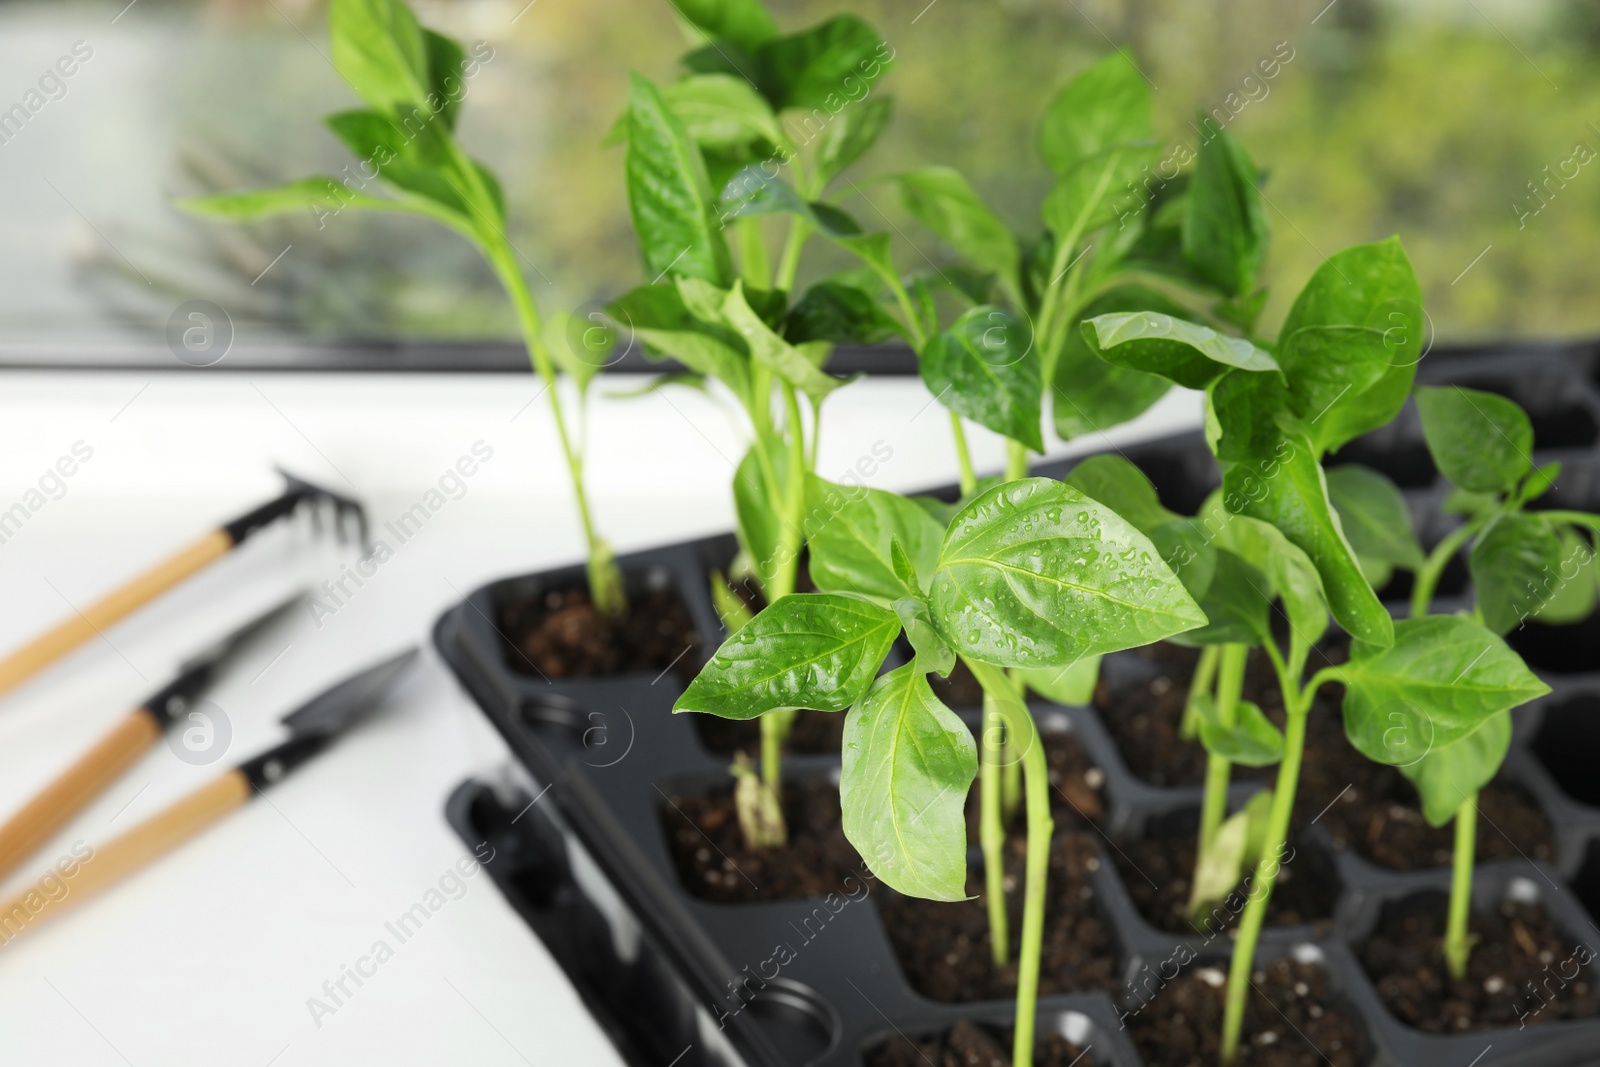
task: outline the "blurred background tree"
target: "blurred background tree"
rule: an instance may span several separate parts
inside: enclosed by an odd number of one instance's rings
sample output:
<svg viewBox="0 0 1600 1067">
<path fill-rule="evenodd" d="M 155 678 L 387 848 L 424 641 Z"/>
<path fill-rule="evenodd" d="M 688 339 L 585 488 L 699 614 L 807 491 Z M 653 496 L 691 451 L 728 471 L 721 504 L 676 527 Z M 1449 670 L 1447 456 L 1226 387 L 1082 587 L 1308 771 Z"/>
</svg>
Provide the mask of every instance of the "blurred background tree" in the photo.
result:
<svg viewBox="0 0 1600 1067">
<path fill-rule="evenodd" d="M 848 9 L 880 27 L 897 53 L 885 90 L 897 97 L 897 119 L 871 166 L 886 171 L 935 162 L 957 165 L 1021 232 L 1039 229 L 1021 205 L 1036 204 L 1048 180 L 1033 148 L 1037 116 L 1062 80 L 1115 45 L 1128 46 L 1156 89 L 1159 131 L 1193 143 L 1196 111 L 1238 112 L 1228 126 L 1263 166 L 1273 234 L 1266 329 L 1325 253 L 1398 232 L 1416 261 L 1437 335 L 1447 340 L 1600 335 L 1600 305 L 1586 269 L 1600 226 L 1600 94 L 1600 4 L 1587 0 L 1223 0 L 1205 5 L 1163 0 L 771 0 L 781 28 L 795 28 Z M 0 112 L 23 97 L 47 68 L 81 39 L 95 50 L 66 88 L 0 146 L 0 345 L 37 345 L 157 336 L 178 302 L 213 298 L 254 334 L 465 339 L 513 335 L 511 314 L 471 250 L 426 224 L 392 217 L 299 218 L 243 231 L 186 218 L 168 206 L 171 195 L 269 182 L 349 162 L 317 116 L 356 103 L 328 62 L 323 4 L 306 0 L 125 1 L 0 3 Z M 684 38 L 667 0 L 431 0 L 416 5 L 424 23 L 493 49 L 464 107 L 463 139 L 505 177 L 512 233 L 540 299 L 554 309 L 621 292 L 641 277 L 623 198 L 620 147 L 601 143 L 622 105 L 629 68 L 667 80 Z M 908 224 L 887 191 L 861 172 L 843 206 L 871 227 L 899 227 L 902 264 L 939 259 L 936 243 Z M 1277 57 L 1276 77 L 1263 78 L 1260 63 Z"/>
</svg>

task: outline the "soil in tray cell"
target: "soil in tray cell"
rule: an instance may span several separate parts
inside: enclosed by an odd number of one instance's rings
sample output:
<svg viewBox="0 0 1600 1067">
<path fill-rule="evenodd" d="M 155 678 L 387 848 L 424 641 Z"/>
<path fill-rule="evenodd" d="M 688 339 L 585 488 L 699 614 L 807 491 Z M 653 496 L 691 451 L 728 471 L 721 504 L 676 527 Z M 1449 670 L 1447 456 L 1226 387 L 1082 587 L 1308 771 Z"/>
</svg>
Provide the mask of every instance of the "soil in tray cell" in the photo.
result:
<svg viewBox="0 0 1600 1067">
<path fill-rule="evenodd" d="M 1316 965 L 1282 960 L 1256 970 L 1246 1007 L 1236 1067 L 1351 1067 L 1367 1062 L 1362 1033 L 1354 1017 L 1345 1014 L 1333 997 L 1325 973 Z M 1225 968 L 1208 967 L 1186 972 L 1168 984 L 1149 990 L 1124 1019 L 1147 1067 L 1212 1067 L 1219 1062 L 1224 1004 Z"/>
<path fill-rule="evenodd" d="M 1200 785 L 1204 783 L 1206 752 L 1197 739 L 1185 739 L 1180 730 L 1190 682 L 1200 652 L 1163 642 L 1138 649 L 1134 654 L 1155 664 L 1158 672 L 1148 680 L 1114 692 L 1103 675 L 1093 701 L 1125 762 L 1136 776 L 1156 786 Z M 1271 666 L 1263 651 L 1253 650 L 1247 667 L 1243 694 L 1281 724 L 1282 704 Z M 1235 778 L 1257 780 L 1272 773 L 1270 769 L 1234 767 Z"/>
<path fill-rule="evenodd" d="M 671 590 L 651 590 L 631 598 L 627 616 L 615 621 L 606 619 L 593 605 L 585 588 L 546 591 L 542 595 L 504 604 L 499 609 L 499 630 L 509 644 L 505 657 L 509 667 L 521 673 L 549 679 L 601 676 L 627 672 L 662 671 L 676 665 L 685 678 L 698 669 L 700 640 L 686 604 Z"/>
<path fill-rule="evenodd" d="M 1132 899 L 1146 922 L 1167 932 L 1213 938 L 1237 926 L 1254 882 L 1253 875 L 1243 880 L 1231 894 L 1208 910 L 1198 927 L 1189 920 L 1188 907 L 1197 843 L 1195 831 L 1182 835 L 1164 835 L 1135 839 L 1119 839 L 1110 854 Z M 1324 928 L 1332 916 L 1340 889 L 1336 868 L 1331 858 L 1321 849 L 1297 847 L 1277 872 L 1265 922 L 1273 926 L 1311 924 Z"/>
<path fill-rule="evenodd" d="M 842 831 L 838 789 L 827 781 L 814 781 L 785 785 L 784 810 L 789 832 L 788 845 L 778 849 L 746 847 L 730 791 L 707 795 L 684 794 L 671 796 L 661 810 L 662 822 L 682 886 L 695 897 L 727 903 L 816 898 L 839 894 L 857 898 L 878 885 Z"/>
<path fill-rule="evenodd" d="M 784 743 L 784 751 L 799 754 L 840 755 L 845 712 L 832 713 L 806 709 L 799 712 Z M 701 743 L 713 754 L 730 756 L 741 750 L 755 760 L 760 752 L 760 726 L 757 720 L 731 720 L 705 714 L 691 715 Z"/>
<path fill-rule="evenodd" d="M 869 1052 L 865 1059 L 865 1067 L 1012 1067 L 1010 1032 L 992 1031 L 963 1019 L 944 1034 L 914 1041 L 900 1036 Z M 1036 1042 L 1032 1062 L 1035 1067 L 1094 1067 L 1096 1059 L 1060 1035 L 1052 1033 L 1040 1037 Z"/>
<path fill-rule="evenodd" d="M 1357 951 L 1384 1004 L 1401 1021 L 1426 1032 L 1444 1034 L 1509 1027 L 1518 1028 L 1569 1019 L 1594 1017 L 1600 1010 L 1600 999 L 1588 964 L 1595 954 L 1581 939 L 1564 934 L 1537 904 L 1508 901 L 1491 910 L 1472 913 L 1469 929 L 1476 938 L 1464 979 L 1450 978 L 1441 951 L 1448 901 L 1442 893 L 1426 893 L 1390 909 L 1372 936 Z"/>
<path fill-rule="evenodd" d="M 1355 749 L 1344 735 L 1340 713 L 1322 714 L 1315 708 L 1308 726 L 1307 754 L 1296 800 L 1295 824 L 1302 827 L 1314 821 L 1328 833 L 1338 847 L 1351 847 L 1373 863 L 1395 871 L 1449 866 L 1453 855 L 1453 824 L 1434 829 L 1423 818 L 1416 790 L 1397 768 L 1371 761 Z M 1495 779 L 1479 795 L 1476 862 L 1484 863 L 1525 858 L 1549 861 L 1555 854 L 1550 824 L 1532 796 L 1515 783 Z"/>
<path fill-rule="evenodd" d="M 1006 842 L 1005 863 L 1012 950 L 1008 964 L 998 969 L 992 963 L 983 873 L 975 864 L 966 889 L 973 899 L 957 902 L 932 902 L 885 892 L 879 897 L 880 912 L 901 965 L 914 989 L 941 1003 L 1013 998 L 1016 991 L 1016 952 L 1020 937 L 1025 839 L 1015 835 Z M 1114 988 L 1114 944 L 1098 913 L 1091 877 L 1100 862 L 1096 836 L 1090 833 L 1071 830 L 1058 833 L 1052 845 L 1040 978 L 1041 995 Z"/>
</svg>

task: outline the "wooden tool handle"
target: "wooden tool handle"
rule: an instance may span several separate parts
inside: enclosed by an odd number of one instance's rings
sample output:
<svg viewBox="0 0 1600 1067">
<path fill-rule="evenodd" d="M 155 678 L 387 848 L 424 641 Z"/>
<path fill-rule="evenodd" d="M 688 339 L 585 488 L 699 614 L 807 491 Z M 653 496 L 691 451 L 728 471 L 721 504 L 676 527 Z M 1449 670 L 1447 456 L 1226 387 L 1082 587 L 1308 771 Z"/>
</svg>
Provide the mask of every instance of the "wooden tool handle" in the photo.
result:
<svg viewBox="0 0 1600 1067">
<path fill-rule="evenodd" d="M 124 717 L 91 748 L 59 775 L 0 827 L 0 878 L 5 876 L 108 786 L 161 735 L 161 727 L 155 715 L 143 708 L 137 708 Z"/>
<path fill-rule="evenodd" d="M 60 866 L 31 887 L 0 905 L 0 944 L 6 944 L 18 934 L 120 880 L 190 838 L 249 799 L 252 789 L 245 775 L 233 769 L 115 839 L 91 851 L 88 856 Z"/>
<path fill-rule="evenodd" d="M 234 541 L 226 531 L 218 529 L 208 533 L 124 585 L 45 632 L 0 661 L 0 693 L 4 693 L 173 586 L 222 556 L 233 547 Z"/>
</svg>

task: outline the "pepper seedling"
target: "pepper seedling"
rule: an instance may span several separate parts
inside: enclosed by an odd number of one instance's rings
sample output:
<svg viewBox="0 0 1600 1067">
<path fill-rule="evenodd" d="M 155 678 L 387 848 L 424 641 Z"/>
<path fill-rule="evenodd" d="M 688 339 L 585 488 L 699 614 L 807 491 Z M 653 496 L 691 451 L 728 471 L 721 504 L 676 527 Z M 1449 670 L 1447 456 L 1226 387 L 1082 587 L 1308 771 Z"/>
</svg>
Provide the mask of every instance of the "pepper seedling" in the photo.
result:
<svg viewBox="0 0 1600 1067">
<path fill-rule="evenodd" d="M 1273 640 L 1263 645 L 1276 673 L 1286 712 L 1283 753 L 1254 875 L 1257 882 L 1240 921 L 1225 996 L 1221 1059 L 1228 1064 L 1236 1057 L 1257 943 L 1285 851 L 1312 699 L 1323 683 L 1345 684 L 1344 723 L 1353 744 L 1371 758 L 1397 763 L 1381 745 L 1389 712 L 1428 708 L 1434 739 L 1445 745 L 1542 690 L 1542 686 L 1498 636 L 1469 618 L 1415 619 L 1395 624 L 1366 579 L 1329 498 L 1321 455 L 1393 419 L 1409 392 L 1421 350 L 1422 312 L 1416 275 L 1396 238 L 1339 252 L 1321 266 L 1299 293 L 1271 350 L 1195 323 L 1149 312 L 1100 316 L 1083 323 L 1083 334 L 1101 358 L 1206 391 L 1206 434 L 1224 475 L 1220 498 L 1225 512 L 1273 526 L 1311 562 L 1330 613 L 1353 639 L 1349 663 L 1316 671 L 1303 685 L 1304 662 L 1288 663 Z"/>
<path fill-rule="evenodd" d="M 736 469 L 733 485 L 742 565 L 754 575 L 769 606 L 793 592 L 804 540 L 807 480 L 815 466 L 822 401 L 846 382 L 823 370 L 852 289 L 825 280 L 792 305 L 790 299 L 805 242 L 819 226 L 859 233 L 859 226 L 842 213 L 812 202 L 828 182 L 870 150 L 890 117 L 890 97 L 872 92 L 894 57 L 880 33 L 851 14 L 784 36 L 757 0 L 721 0 L 675 6 L 681 18 L 709 42 L 683 56 L 684 77 L 661 88 L 635 73 L 625 113 L 614 132 L 626 142 L 625 173 L 630 210 L 650 284 L 633 289 L 608 306 L 610 316 L 644 343 L 648 355 L 678 360 L 700 384 L 715 378 L 733 394 L 748 421 L 752 444 Z M 734 765 L 740 825 L 752 847 L 778 846 L 787 839 L 781 803 L 781 752 L 794 712 L 762 718 L 760 775 L 743 758 Z M 750 613 L 720 575 L 713 575 L 712 591 L 727 630 L 738 630 Z M 763 227 L 774 214 L 788 215 L 785 243 L 774 268 Z M 795 176 L 795 187 L 777 178 L 786 169 Z"/>
<path fill-rule="evenodd" d="M 308 211 L 321 227 L 345 210 L 403 213 L 434 219 L 471 242 L 486 259 L 512 301 L 531 363 L 543 382 L 567 466 L 588 551 L 587 573 L 592 601 L 602 614 L 616 619 L 628 610 L 624 581 L 609 544 L 598 533 L 585 487 L 582 448 L 564 411 L 556 376 L 562 370 L 577 382 L 581 404 L 592 379 L 604 363 L 609 345 L 578 350 L 547 343 L 543 322 L 505 228 L 505 202 L 498 179 L 481 163 L 470 158 L 454 137 L 458 113 L 485 58 L 482 45 L 469 56 L 458 42 L 421 26 L 403 0 L 331 0 L 329 26 L 333 64 L 369 108 L 336 113 L 325 119 L 328 128 L 360 162 L 341 177 L 311 177 L 270 188 L 180 200 L 180 206 L 197 214 L 240 221 Z M 375 196 L 367 189 L 378 181 L 391 196 Z"/>
<path fill-rule="evenodd" d="M 1464 518 L 1418 566 L 1411 604 L 1412 618 L 1427 617 L 1443 568 L 1470 542 L 1468 559 L 1474 594 L 1474 616 L 1501 635 L 1532 617 L 1551 623 L 1574 622 L 1589 616 L 1597 602 L 1593 547 L 1582 536 L 1600 537 L 1600 516 L 1574 511 L 1527 511 L 1526 506 L 1549 490 L 1559 473 L 1559 463 L 1534 468 L 1531 457 L 1534 441 L 1531 419 L 1517 403 L 1494 394 L 1458 387 L 1419 387 L 1415 393 L 1425 439 L 1436 466 L 1455 488 L 1445 506 Z M 1401 769 L 1418 789 L 1424 815 L 1433 827 L 1455 822 L 1452 882 L 1443 955 L 1454 978 L 1464 977 L 1472 946 L 1469 928 L 1479 791 L 1497 774 L 1509 748 L 1512 726 L 1508 709 L 1486 717 L 1457 741 L 1436 737 L 1431 716 L 1404 722 L 1381 754 Z M 1540 686 L 1528 699 L 1548 690 Z"/>
<path fill-rule="evenodd" d="M 1155 488 L 1138 468 L 1121 456 L 1103 455 L 1083 460 L 1065 481 L 1118 512 L 1150 538 L 1207 616 L 1209 625 L 1172 636 L 1170 642 L 1202 650 L 1185 707 L 1184 736 L 1199 741 L 1207 751 L 1207 764 L 1189 909 L 1191 920 L 1201 929 L 1214 906 L 1229 894 L 1259 859 L 1271 795 L 1259 793 L 1243 810 L 1227 818 L 1227 796 L 1233 763 L 1258 767 L 1276 764 L 1283 756 L 1284 737 L 1255 703 L 1241 699 L 1248 651 L 1274 641 L 1269 623 L 1272 604 L 1280 599 L 1289 622 L 1288 670 L 1297 675 L 1326 626 L 1328 615 L 1318 575 L 1305 554 L 1271 525 L 1225 512 L 1219 494 L 1212 494 L 1195 518 L 1180 516 L 1161 505 Z"/>
<path fill-rule="evenodd" d="M 993 486 L 960 509 L 944 528 L 916 503 L 883 491 L 812 482 L 831 519 L 810 541 L 812 577 L 821 593 L 790 595 L 767 606 L 720 648 L 673 708 L 745 720 L 801 707 L 846 712 L 841 783 L 843 830 L 880 879 L 902 893 L 940 901 L 966 898 L 965 796 L 979 768 L 971 731 L 932 693 L 927 674 L 947 675 L 959 656 L 1000 703 L 1009 728 L 1021 739 L 1026 796 L 1027 845 L 1013 1064 L 1031 1063 L 1051 831 L 1048 767 L 1035 723 L 1005 669 L 1058 671 L 1088 656 L 1143 644 L 1206 624 L 1205 616 L 1144 535 L 1109 508 L 1060 482 L 1035 477 Z M 904 631 L 914 651 L 912 662 L 878 674 L 897 636 Z"/>
</svg>

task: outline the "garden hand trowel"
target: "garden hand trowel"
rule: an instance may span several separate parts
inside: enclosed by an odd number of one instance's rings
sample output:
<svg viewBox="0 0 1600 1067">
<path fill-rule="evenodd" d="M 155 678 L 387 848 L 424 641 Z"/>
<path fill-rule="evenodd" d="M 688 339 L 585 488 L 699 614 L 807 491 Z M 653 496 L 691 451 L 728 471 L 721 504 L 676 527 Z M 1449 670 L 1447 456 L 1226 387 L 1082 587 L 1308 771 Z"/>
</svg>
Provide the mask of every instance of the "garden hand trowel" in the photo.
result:
<svg viewBox="0 0 1600 1067">
<path fill-rule="evenodd" d="M 365 552 L 368 542 L 368 524 L 363 506 L 354 499 L 297 478 L 280 468 L 278 472 L 287 482 L 280 496 L 210 531 L 167 558 L 0 660 L 0 695 L 14 687 L 162 593 L 225 555 L 263 527 L 306 508 L 316 521 L 321 510 L 332 510 L 334 534 L 342 540 L 347 521 L 353 523 Z"/>
<path fill-rule="evenodd" d="M 113 840 L 78 856 L 65 870 L 59 869 L 0 905 L 0 944 L 8 944 L 18 933 L 127 876 L 203 830 L 326 748 L 378 704 L 418 654 L 412 647 L 329 688 L 282 719 L 289 730 L 289 739 L 242 763 Z"/>
</svg>

